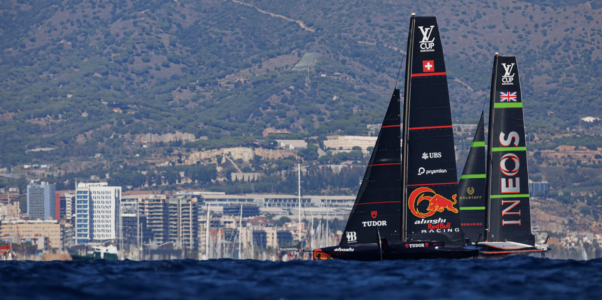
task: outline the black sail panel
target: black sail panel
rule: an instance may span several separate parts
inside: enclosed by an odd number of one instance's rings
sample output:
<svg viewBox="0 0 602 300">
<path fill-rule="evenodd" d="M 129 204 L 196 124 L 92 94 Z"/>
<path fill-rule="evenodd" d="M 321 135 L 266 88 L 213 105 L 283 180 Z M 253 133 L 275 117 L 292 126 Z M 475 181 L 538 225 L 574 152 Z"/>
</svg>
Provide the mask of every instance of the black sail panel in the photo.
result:
<svg viewBox="0 0 602 300">
<path fill-rule="evenodd" d="M 486 221 L 486 216 L 485 212 L 486 204 L 486 173 L 485 166 L 486 162 L 484 132 L 484 116 L 482 114 L 476 130 L 470 151 L 464 168 L 458 186 L 458 199 L 460 206 L 461 226 L 465 236 L 473 242 L 477 242 L 480 236 L 482 242 L 485 238 L 484 232 Z"/>
<path fill-rule="evenodd" d="M 400 90 L 395 89 L 390 102 L 368 165 L 342 238 L 340 244 L 342 245 L 372 243 L 377 242 L 377 226 L 381 237 L 390 241 L 398 241 L 402 238 L 400 233 L 401 221 L 401 174 L 400 139 L 401 135 L 400 126 Z"/>
<path fill-rule="evenodd" d="M 530 205 L 528 181 L 526 138 L 523 113 L 523 105 L 517 61 L 515 56 L 495 56 L 494 83 L 492 90 L 488 153 L 490 158 L 488 162 L 488 177 L 489 213 L 488 226 L 489 230 L 487 240 L 491 242 L 498 241 L 518 242 L 533 246 L 536 240 L 531 232 Z"/>
<path fill-rule="evenodd" d="M 404 131 L 404 155 L 405 187 L 404 198 L 406 210 L 406 236 L 408 240 L 441 240 L 452 246 L 463 246 L 463 237 L 457 200 L 457 183 L 456 164 L 450 105 L 445 65 L 440 35 L 435 17 L 413 17 L 410 30 L 413 35 L 409 46 L 407 76 L 406 98 L 408 102 L 405 106 L 407 110 Z"/>
</svg>

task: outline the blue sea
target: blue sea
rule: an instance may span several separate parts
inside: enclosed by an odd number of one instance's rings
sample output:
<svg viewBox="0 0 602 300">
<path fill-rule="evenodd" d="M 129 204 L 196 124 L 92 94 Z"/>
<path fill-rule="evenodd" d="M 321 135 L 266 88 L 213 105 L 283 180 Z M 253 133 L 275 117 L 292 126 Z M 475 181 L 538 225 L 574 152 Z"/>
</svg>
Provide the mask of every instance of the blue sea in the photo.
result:
<svg viewBox="0 0 602 300">
<path fill-rule="evenodd" d="M 20 262 L 0 262 L 0 299 L 243 299 L 571 299 L 602 299 L 602 259 L 585 261 L 557 260 L 517 256 L 500 259 L 391 261 L 375 262 L 311 261 L 276 262 L 245 260 L 220 260 L 204 261 L 182 260 L 160 261 Z"/>
</svg>

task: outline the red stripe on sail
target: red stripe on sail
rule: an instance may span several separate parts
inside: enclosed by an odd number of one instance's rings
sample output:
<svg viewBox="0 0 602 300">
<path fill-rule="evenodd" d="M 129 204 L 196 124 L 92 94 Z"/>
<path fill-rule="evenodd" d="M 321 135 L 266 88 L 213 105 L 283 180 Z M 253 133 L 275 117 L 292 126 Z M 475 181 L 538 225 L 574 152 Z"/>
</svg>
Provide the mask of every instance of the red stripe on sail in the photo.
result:
<svg viewBox="0 0 602 300">
<path fill-rule="evenodd" d="M 407 129 L 409 130 L 416 130 L 433 129 L 439 129 L 448 128 L 452 128 L 452 125 L 446 125 L 442 126 L 436 126 L 418 127 L 411 127 Z"/>
<path fill-rule="evenodd" d="M 401 165 L 401 163 L 387 163 L 383 164 L 378 164 L 368 165 L 368 167 L 380 166 L 393 165 Z"/>
<path fill-rule="evenodd" d="M 402 125 L 386 125 L 388 126 L 383 126 L 380 128 L 390 128 L 395 127 L 399 127 Z"/>
<path fill-rule="evenodd" d="M 434 72 L 432 73 L 422 73 L 412 74 L 411 77 L 418 77 L 435 76 L 445 76 L 446 74 L 446 72 Z"/>
<path fill-rule="evenodd" d="M 407 185 L 408 187 L 413 186 L 421 186 L 438 185 L 444 185 L 457 184 L 457 182 L 449 182 L 445 183 L 435 183 L 419 184 L 409 184 Z"/>
<path fill-rule="evenodd" d="M 392 203 L 401 203 L 401 201 L 387 201 L 383 202 L 378 202 L 362 203 L 354 204 L 354 206 L 359 205 L 375 204 Z"/>
</svg>

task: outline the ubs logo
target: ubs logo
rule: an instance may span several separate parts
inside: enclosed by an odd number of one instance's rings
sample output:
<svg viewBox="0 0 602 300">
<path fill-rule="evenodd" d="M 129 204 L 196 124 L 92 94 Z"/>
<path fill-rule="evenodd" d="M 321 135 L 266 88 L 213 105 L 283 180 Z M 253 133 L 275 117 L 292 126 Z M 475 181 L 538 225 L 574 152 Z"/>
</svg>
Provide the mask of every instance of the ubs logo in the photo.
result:
<svg viewBox="0 0 602 300">
<path fill-rule="evenodd" d="M 422 39 L 419 43 L 420 47 L 420 52 L 434 52 L 435 39 L 434 36 L 431 40 L 431 35 L 435 26 L 431 25 L 430 27 L 425 28 L 422 26 L 418 26 L 422 34 Z"/>
<path fill-rule="evenodd" d="M 513 65 L 514 67 L 515 63 L 508 64 L 502 63 L 505 73 L 502 77 L 502 85 L 513 85 L 513 82 L 515 73 L 512 73 Z"/>
</svg>

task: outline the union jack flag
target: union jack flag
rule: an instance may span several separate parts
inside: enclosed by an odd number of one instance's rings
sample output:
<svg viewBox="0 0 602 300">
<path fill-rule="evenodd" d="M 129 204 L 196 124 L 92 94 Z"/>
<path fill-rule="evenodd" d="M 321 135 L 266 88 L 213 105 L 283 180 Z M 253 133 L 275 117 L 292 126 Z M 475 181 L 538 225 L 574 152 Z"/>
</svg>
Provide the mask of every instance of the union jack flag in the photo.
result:
<svg viewBox="0 0 602 300">
<path fill-rule="evenodd" d="M 500 102 L 517 102 L 517 92 L 500 92 Z"/>
</svg>

